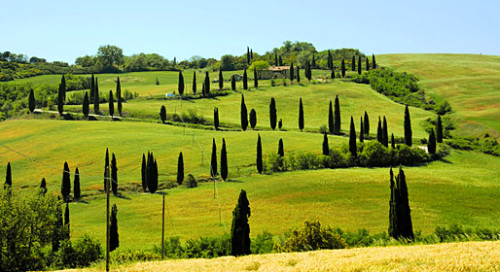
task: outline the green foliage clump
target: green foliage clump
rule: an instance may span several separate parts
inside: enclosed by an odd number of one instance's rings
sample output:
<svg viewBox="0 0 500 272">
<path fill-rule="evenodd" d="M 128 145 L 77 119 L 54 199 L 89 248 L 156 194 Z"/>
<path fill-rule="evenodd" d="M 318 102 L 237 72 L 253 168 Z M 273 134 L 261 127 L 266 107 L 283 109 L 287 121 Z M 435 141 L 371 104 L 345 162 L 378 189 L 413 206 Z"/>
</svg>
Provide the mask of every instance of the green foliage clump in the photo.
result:
<svg viewBox="0 0 500 272">
<path fill-rule="evenodd" d="M 198 183 L 195 178 L 192 174 L 188 174 L 187 178 L 183 181 L 182 185 L 187 188 L 194 188 L 198 186 Z"/>
<path fill-rule="evenodd" d="M 98 261 L 103 258 L 103 251 L 99 241 L 93 239 L 89 236 L 85 234 L 77 240 L 74 244 L 69 240 L 62 242 L 60 248 L 55 257 L 54 266 L 61 268 L 71 268 L 84 267 L 88 266 L 92 263 Z"/>
</svg>

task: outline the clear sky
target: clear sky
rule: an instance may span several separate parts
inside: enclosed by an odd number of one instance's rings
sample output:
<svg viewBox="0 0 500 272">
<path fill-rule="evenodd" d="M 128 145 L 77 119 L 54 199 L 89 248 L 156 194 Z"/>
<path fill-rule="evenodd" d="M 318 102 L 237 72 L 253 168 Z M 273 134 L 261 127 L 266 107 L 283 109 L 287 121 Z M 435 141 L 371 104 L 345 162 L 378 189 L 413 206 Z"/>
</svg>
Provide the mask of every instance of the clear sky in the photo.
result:
<svg viewBox="0 0 500 272">
<path fill-rule="evenodd" d="M 0 51 L 7 51 L 45 58 L 49 61 L 59 60 L 74 63 L 76 56 L 95 55 L 100 45 L 111 44 L 122 48 L 125 55 L 140 53 L 157 53 L 171 60 L 175 55 L 179 61 L 195 55 L 218 58 L 225 54 L 244 54 L 248 44 L 254 52 L 261 53 L 281 46 L 285 40 L 312 42 L 318 50 L 341 48 L 358 48 L 366 54 L 401 53 L 464 53 L 500 55 L 500 1 L 425 0 L 371 1 L 304 0 L 226 1 L 160 0 L 123 1 L 92 0 L 36 1 L 17 0 L 3 1 L 0 7 Z"/>
</svg>

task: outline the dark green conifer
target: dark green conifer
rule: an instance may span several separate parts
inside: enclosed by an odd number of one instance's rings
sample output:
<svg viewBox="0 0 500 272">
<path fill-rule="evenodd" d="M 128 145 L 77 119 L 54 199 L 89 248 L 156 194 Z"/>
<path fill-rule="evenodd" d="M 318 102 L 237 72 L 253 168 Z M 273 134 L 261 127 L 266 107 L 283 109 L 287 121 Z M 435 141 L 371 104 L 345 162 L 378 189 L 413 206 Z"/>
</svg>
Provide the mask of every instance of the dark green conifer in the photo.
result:
<svg viewBox="0 0 500 272">
<path fill-rule="evenodd" d="M 283 63 L 281 55 L 279 55 L 279 66 L 283 66 Z"/>
<path fill-rule="evenodd" d="M 354 54 L 352 57 L 351 65 L 352 71 L 356 71 L 356 60 Z"/>
<path fill-rule="evenodd" d="M 243 88 L 244 90 L 248 90 L 247 74 L 246 68 L 244 71 L 243 78 Z"/>
<path fill-rule="evenodd" d="M 298 65 L 296 68 L 297 70 L 296 74 L 297 72 L 296 78 L 297 76 L 297 82 L 300 83 L 300 69 Z"/>
<path fill-rule="evenodd" d="M 391 133 L 391 146 L 394 150 L 396 148 L 395 145 L 395 140 L 394 135 L 395 134 Z"/>
<path fill-rule="evenodd" d="M 372 69 L 376 69 L 377 65 L 376 66 L 376 62 L 374 54 L 372 54 Z"/>
<path fill-rule="evenodd" d="M 278 127 L 281 132 L 283 124 L 282 121 L 282 120 L 281 117 L 278 123 Z"/>
<path fill-rule="evenodd" d="M 84 98 L 82 106 L 82 111 L 86 119 L 87 117 L 88 119 L 89 113 L 89 99 L 88 94 L 89 93 L 85 92 Z"/>
<path fill-rule="evenodd" d="M 383 143 L 382 144 L 386 147 L 388 147 L 388 131 L 386 118 L 384 115 L 383 119 L 382 134 L 382 139 Z"/>
<path fill-rule="evenodd" d="M 66 83 L 64 75 L 62 75 L 61 81 L 60 85 L 61 84 L 62 93 L 63 97 L 63 101 L 67 100 L 66 99 Z"/>
<path fill-rule="evenodd" d="M 65 202 L 69 202 L 70 198 L 71 185 L 70 182 L 70 172 L 69 167 L 67 162 L 65 162 L 64 165 L 62 181 L 61 190 L 61 194 Z"/>
<path fill-rule="evenodd" d="M 109 106 L 109 113 L 113 120 L 114 114 L 114 103 L 113 94 L 111 90 L 110 89 L 109 96 L 109 102 L 108 100 Z"/>
<path fill-rule="evenodd" d="M 359 55 L 358 58 L 358 74 L 361 75 L 362 70 L 361 55 Z"/>
<path fill-rule="evenodd" d="M 275 66 L 278 66 L 279 62 L 278 64 L 278 56 L 276 52 L 275 55 Z"/>
<path fill-rule="evenodd" d="M 431 132 L 429 134 L 428 143 L 427 148 L 428 146 L 428 153 L 432 155 L 436 154 L 436 137 L 434 131 L 435 130 L 431 128 Z"/>
<path fill-rule="evenodd" d="M 257 90 L 258 88 L 258 75 L 256 67 L 254 70 L 254 86 Z"/>
<path fill-rule="evenodd" d="M 392 167 L 390 169 L 390 186 L 391 194 L 389 204 L 389 224 L 388 233 L 390 237 L 396 238 L 398 237 L 397 220 L 397 214 L 396 210 L 397 202 L 396 204 L 397 199 L 397 195 L 396 197 L 397 192 L 396 183 L 395 185 Z"/>
<path fill-rule="evenodd" d="M 211 178 L 215 178 L 217 175 L 218 174 L 217 169 L 217 153 L 215 139 L 213 138 L 212 152 L 211 156 L 210 173 Z"/>
<path fill-rule="evenodd" d="M 77 201 L 78 200 L 81 198 L 80 181 L 79 170 L 77 166 L 75 170 L 74 180 L 74 184 L 73 188 L 74 192 L 74 197 Z"/>
<path fill-rule="evenodd" d="M 162 123 L 165 123 L 167 116 L 167 114 L 166 109 L 164 105 L 162 105 L 161 108 L 160 112 L 160 116 Z"/>
<path fill-rule="evenodd" d="M 276 107 L 275 100 L 272 96 L 271 100 L 269 108 L 270 108 L 270 125 L 273 131 L 276 127 L 277 116 L 277 112 Z"/>
<path fill-rule="evenodd" d="M 219 114 L 218 109 L 216 106 L 214 109 L 214 124 L 215 130 L 218 130 L 219 128 Z"/>
<path fill-rule="evenodd" d="M 366 65 L 366 71 L 369 71 L 370 69 L 369 62 L 368 58 L 365 59 Z"/>
<path fill-rule="evenodd" d="M 335 130 L 334 122 L 334 118 L 332 102 L 331 99 L 329 105 L 328 119 L 328 123 L 329 133 L 332 134 L 333 134 Z"/>
<path fill-rule="evenodd" d="M 62 84 L 59 85 L 58 100 L 58 111 L 61 116 L 63 114 L 64 106 L 64 96 Z"/>
<path fill-rule="evenodd" d="M 46 180 L 45 178 L 42 178 L 40 186 L 40 191 L 44 196 L 47 193 Z M 75 197 L 76 199 L 76 196 Z"/>
<path fill-rule="evenodd" d="M 99 97 L 99 93 L 98 80 L 96 77 L 95 81 L 94 94 L 94 112 L 95 114 L 99 114 L 99 104 L 100 102 Z"/>
<path fill-rule="evenodd" d="M 90 91 L 90 95 L 89 100 L 93 102 L 94 101 L 95 87 L 95 78 L 93 73 L 91 74 Z"/>
<path fill-rule="evenodd" d="M 359 140 L 362 144 L 364 141 L 364 128 L 363 117 L 360 117 L 360 127 Z"/>
<path fill-rule="evenodd" d="M 323 155 L 328 156 L 329 156 L 329 146 L 328 137 L 326 132 L 324 132 L 324 137 L 322 147 L 322 151 Z"/>
<path fill-rule="evenodd" d="M 238 202 L 233 212 L 233 217 L 231 231 L 231 255 L 235 256 L 239 256 L 251 254 L 250 247 L 250 236 L 249 238 L 250 228 L 248 223 L 248 219 L 251 215 L 250 207 L 249 206 L 249 202 L 246 195 L 246 191 L 241 190 L 239 197 Z"/>
<path fill-rule="evenodd" d="M 342 59 L 341 64 L 341 73 L 343 79 L 345 76 L 346 70 L 345 63 L 344 59 Z"/>
<path fill-rule="evenodd" d="M 382 145 L 383 143 L 383 138 L 382 134 L 383 136 L 382 124 L 380 116 L 379 117 L 377 131 L 377 141 L 381 143 Z"/>
<path fill-rule="evenodd" d="M 145 154 L 143 153 L 142 159 L 141 172 L 141 176 L 143 191 L 146 192 L 147 192 L 148 188 L 147 181 L 147 164 Z"/>
<path fill-rule="evenodd" d="M 316 67 L 316 62 L 315 55 L 313 52 L 312 57 L 312 69 L 315 69 Z"/>
<path fill-rule="evenodd" d="M 262 146 L 260 134 L 258 135 L 257 150 L 257 158 L 256 162 L 257 166 L 257 171 L 258 169 L 259 174 L 261 174 L 263 170 L 262 153 Z"/>
<path fill-rule="evenodd" d="M 192 89 L 193 94 L 196 94 L 197 90 L 196 76 L 196 72 L 193 72 L 193 76 Z"/>
<path fill-rule="evenodd" d="M 219 90 L 222 91 L 223 89 L 224 83 L 223 74 L 221 69 L 219 69 Z"/>
<path fill-rule="evenodd" d="M 153 194 L 155 193 L 158 187 L 158 171 L 157 162 L 152 151 L 148 153 L 147 166 L 147 171 L 146 169 L 147 175 L 147 183 L 149 192 Z"/>
<path fill-rule="evenodd" d="M 284 157 L 284 149 L 282 137 L 281 139 L 280 137 L 278 149 L 278 154 L 280 157 Z"/>
<path fill-rule="evenodd" d="M 113 251 L 119 247 L 119 238 L 118 229 L 117 214 L 118 212 L 116 204 L 113 204 L 111 212 L 110 223 L 110 238 L 109 243 L 110 247 L 110 251 Z"/>
<path fill-rule="evenodd" d="M 438 117 L 436 128 L 436 139 L 438 143 L 442 143 L 443 141 L 443 129 L 442 124 L 441 117 L 439 114 Z"/>
<path fill-rule="evenodd" d="M 250 112 L 249 117 L 250 121 L 250 125 L 252 129 L 255 129 L 257 121 L 256 111 L 253 108 Z"/>
<path fill-rule="evenodd" d="M 352 157 L 357 157 L 357 153 L 356 138 L 356 134 L 355 127 L 352 115 L 351 117 L 350 132 L 349 146 L 349 150 L 351 154 Z"/>
<path fill-rule="evenodd" d="M 410 115 L 408 106 L 407 104 L 405 108 L 404 125 L 404 130 L 405 144 L 408 146 L 412 146 L 412 133 Z"/>
<path fill-rule="evenodd" d="M 336 95 L 334 107 L 334 134 L 339 135 L 340 135 L 341 131 L 341 122 L 340 107 L 338 95 Z"/>
<path fill-rule="evenodd" d="M 249 47 L 247 47 L 247 64 L 250 64 L 250 54 Z"/>
<path fill-rule="evenodd" d="M 223 143 L 221 151 L 221 178 L 225 181 L 227 180 L 228 174 L 228 167 L 227 152 L 225 139 L 223 137 Z"/>
<path fill-rule="evenodd" d="M 183 96 L 184 92 L 185 85 L 184 82 L 184 78 L 182 72 L 183 71 L 179 71 L 178 86 L 178 91 L 180 96 Z"/>
<path fill-rule="evenodd" d="M 409 205 L 408 193 L 406 179 L 404 171 L 402 170 L 402 166 L 400 166 L 399 171 L 399 175 L 396 176 L 397 200 L 396 203 L 396 214 L 398 235 L 394 238 L 398 239 L 403 238 L 410 240 L 414 240 L 414 235 L 412 225 L 411 215 L 411 211 Z"/>
<path fill-rule="evenodd" d="M 4 185 L 4 190 L 10 190 L 12 187 L 12 178 L 11 165 L 9 161 L 7 165 L 6 175 L 6 179 Z"/>
<path fill-rule="evenodd" d="M 308 60 L 307 62 L 306 60 L 305 65 L 305 76 L 308 80 L 309 82 L 312 79 L 312 75 L 311 68 Z"/>
<path fill-rule="evenodd" d="M 369 117 L 366 111 L 365 110 L 364 119 L 364 132 L 368 137 L 370 128 L 369 121 Z"/>
<path fill-rule="evenodd" d="M 330 50 L 328 50 L 327 65 L 327 66 L 329 70 L 333 70 L 333 60 Z"/>
<path fill-rule="evenodd" d="M 117 170 L 118 172 L 117 163 L 116 157 L 114 153 L 112 153 L 111 168 L 111 187 L 112 191 L 115 196 L 118 195 L 118 177 Z"/>
<path fill-rule="evenodd" d="M 35 109 L 35 103 L 36 103 L 33 89 L 31 87 L 29 95 L 29 109 L 30 113 L 33 113 Z"/>
<path fill-rule="evenodd" d="M 245 131 L 247 129 L 248 125 L 248 114 L 247 109 L 245 103 L 243 94 L 242 93 L 242 98 L 241 103 L 240 110 L 241 126 L 243 131 Z"/>
<path fill-rule="evenodd" d="M 231 87 L 232 91 L 236 91 L 236 79 L 234 74 L 232 77 L 231 75 Z"/>
<path fill-rule="evenodd" d="M 206 71 L 204 85 L 204 91 L 205 89 L 204 95 L 207 96 L 210 94 L 210 80 L 208 71 Z"/>
<path fill-rule="evenodd" d="M 117 103 L 117 107 L 119 115 L 122 116 L 122 103 L 121 88 L 120 79 L 121 78 L 117 77 L 117 85 L 116 89 Z M 157 85 L 159 85 L 158 80 L 157 78 Z"/>
<path fill-rule="evenodd" d="M 184 165 L 183 154 L 181 151 L 178 157 L 177 174 L 177 181 L 178 185 L 182 185 L 182 184 L 184 180 Z"/>
<path fill-rule="evenodd" d="M 110 171 L 109 166 L 109 154 L 108 149 L 107 147 L 105 155 L 105 159 L 104 176 L 103 174 L 104 178 L 103 184 L 104 186 L 104 192 L 107 192 L 107 185 L 108 171 Z"/>
<path fill-rule="evenodd" d="M 334 80 L 335 78 L 335 70 L 333 69 L 331 69 L 331 79 Z"/>
<path fill-rule="evenodd" d="M 70 216 L 69 207 L 69 203 L 66 203 L 64 218 L 64 225 L 65 235 L 65 239 L 68 240 L 70 239 Z"/>
<path fill-rule="evenodd" d="M 304 127 L 304 112 L 303 107 L 302 98 L 300 98 L 299 103 L 299 121 L 298 119 L 299 127 L 300 131 L 303 131 Z"/>
<path fill-rule="evenodd" d="M 290 79 L 293 84 L 294 76 L 294 72 L 293 63 L 292 61 L 290 68 Z"/>
</svg>

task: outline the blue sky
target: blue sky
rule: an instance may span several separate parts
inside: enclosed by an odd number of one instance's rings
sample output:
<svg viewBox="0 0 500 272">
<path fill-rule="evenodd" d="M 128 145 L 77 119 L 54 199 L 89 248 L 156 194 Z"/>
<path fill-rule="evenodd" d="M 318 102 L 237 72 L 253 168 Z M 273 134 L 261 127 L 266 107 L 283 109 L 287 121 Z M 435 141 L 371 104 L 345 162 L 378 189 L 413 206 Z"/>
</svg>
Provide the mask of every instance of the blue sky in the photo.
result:
<svg viewBox="0 0 500 272">
<path fill-rule="evenodd" d="M 3 1 L 1 6 L 0 23 L 2 30 L 0 37 L 0 51 L 8 51 L 46 58 L 50 61 L 59 60 L 73 63 L 77 56 L 94 55 L 100 45 L 110 44 L 121 47 L 125 55 L 143 52 L 148 53 L 157 53 L 171 60 L 175 55 L 179 61 L 195 55 L 218 58 L 225 54 L 242 54 L 246 52 L 246 45 L 250 46 L 254 52 L 263 53 L 275 47 L 280 47 L 285 40 L 311 42 L 320 50 L 332 48 L 358 48 L 366 54 L 401 53 L 466 53 L 500 55 L 500 20 L 497 14 L 500 9 L 500 1 L 437 1 L 405 1 L 339 1 L 335 0 L 283 1 L 270 0 L 264 1 L 210 1 L 172 0 L 156 1 L 149 0 L 135 1 L 72 1 L 30 1 Z"/>
</svg>

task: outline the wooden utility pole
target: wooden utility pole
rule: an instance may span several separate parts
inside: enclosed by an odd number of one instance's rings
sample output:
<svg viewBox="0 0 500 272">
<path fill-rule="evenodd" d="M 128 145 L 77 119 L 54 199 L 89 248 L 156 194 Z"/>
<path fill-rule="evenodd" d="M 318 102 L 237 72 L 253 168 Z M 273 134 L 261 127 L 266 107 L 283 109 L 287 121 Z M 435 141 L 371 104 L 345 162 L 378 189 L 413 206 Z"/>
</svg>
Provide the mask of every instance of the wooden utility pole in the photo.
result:
<svg viewBox="0 0 500 272">
<path fill-rule="evenodd" d="M 162 247 L 161 251 L 162 261 L 164 258 L 164 234 L 165 216 L 165 195 L 163 192 L 163 199 L 162 216 L 162 236 L 161 243 Z"/>
<path fill-rule="evenodd" d="M 110 213 L 110 179 L 109 166 L 107 166 L 105 171 L 106 195 L 107 206 L 106 219 L 106 271 L 108 272 L 109 270 L 109 265 L 110 245 L 110 217 L 109 219 Z"/>
</svg>

